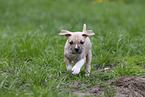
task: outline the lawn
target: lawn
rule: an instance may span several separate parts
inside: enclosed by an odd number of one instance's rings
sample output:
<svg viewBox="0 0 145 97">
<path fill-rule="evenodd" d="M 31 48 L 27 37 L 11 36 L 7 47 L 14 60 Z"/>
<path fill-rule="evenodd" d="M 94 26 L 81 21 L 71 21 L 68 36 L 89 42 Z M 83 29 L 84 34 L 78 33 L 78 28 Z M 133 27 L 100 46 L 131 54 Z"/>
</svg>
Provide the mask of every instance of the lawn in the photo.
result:
<svg viewBox="0 0 145 97">
<path fill-rule="evenodd" d="M 58 97 L 79 96 L 73 93 L 79 90 L 85 90 L 89 92 L 89 88 L 95 86 L 101 87 L 105 87 L 109 86 L 107 81 L 123 76 L 140 76 L 145 75 L 145 6 L 144 2 L 135 2 L 135 0 L 122 3 L 112 1 L 106 2 L 97 2 L 98 0 L 30 0 L 0 0 L 0 97 L 55 97 L 60 96 Z M 64 60 L 63 53 L 64 44 L 67 39 L 65 36 L 58 36 L 60 30 L 64 29 L 72 31 L 82 31 L 82 27 L 85 22 L 87 25 L 87 29 L 91 29 L 95 32 L 95 36 L 90 36 L 92 43 L 92 54 L 93 54 L 91 66 L 92 68 L 91 73 L 89 77 L 84 76 L 84 70 L 85 66 L 81 69 L 81 73 L 77 75 L 73 75 L 67 72 Z M 74 84 L 80 83 L 75 89 Z M 104 94 L 108 93 L 104 88 Z M 110 68 L 107 70 L 102 70 L 106 68 Z M 110 90 L 109 94 L 113 93 Z"/>
</svg>

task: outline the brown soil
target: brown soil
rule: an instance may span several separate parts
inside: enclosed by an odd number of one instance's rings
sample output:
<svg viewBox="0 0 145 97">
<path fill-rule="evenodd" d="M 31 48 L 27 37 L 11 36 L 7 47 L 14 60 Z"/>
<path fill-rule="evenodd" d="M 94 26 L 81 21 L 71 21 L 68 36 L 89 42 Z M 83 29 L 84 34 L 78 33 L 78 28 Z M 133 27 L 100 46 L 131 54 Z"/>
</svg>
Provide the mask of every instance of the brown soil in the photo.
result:
<svg viewBox="0 0 145 97">
<path fill-rule="evenodd" d="M 102 87 L 104 88 L 96 86 L 89 88 L 89 90 L 88 91 L 84 90 L 81 90 L 73 92 L 74 94 L 81 95 L 89 95 L 98 96 L 113 97 L 145 97 L 145 76 L 137 77 L 130 77 L 122 76 L 124 77 L 119 77 L 119 78 L 114 80 L 108 81 L 109 85 L 108 87 Z M 74 88 L 78 89 L 79 87 L 80 89 L 79 83 L 80 82 L 75 82 L 74 84 L 73 82 Z"/>
<path fill-rule="evenodd" d="M 129 77 L 123 76 L 125 77 L 121 77 L 115 80 L 110 81 L 110 84 L 113 84 L 120 88 L 121 91 L 120 92 L 121 94 L 125 94 L 126 91 L 127 95 L 125 96 L 134 97 L 145 97 L 145 76 L 137 77 Z"/>
</svg>

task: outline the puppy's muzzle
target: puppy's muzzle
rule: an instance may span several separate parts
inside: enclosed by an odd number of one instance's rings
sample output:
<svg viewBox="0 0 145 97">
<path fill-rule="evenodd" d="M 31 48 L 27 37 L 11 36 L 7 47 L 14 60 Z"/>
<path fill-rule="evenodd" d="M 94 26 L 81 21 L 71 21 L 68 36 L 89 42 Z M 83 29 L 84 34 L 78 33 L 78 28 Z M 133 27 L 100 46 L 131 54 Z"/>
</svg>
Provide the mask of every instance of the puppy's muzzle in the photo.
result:
<svg viewBox="0 0 145 97">
<path fill-rule="evenodd" d="M 77 53 L 78 52 L 80 48 L 79 47 L 75 47 L 74 49 Z"/>
<path fill-rule="evenodd" d="M 82 52 L 81 48 L 79 46 L 75 46 L 72 51 L 73 54 L 81 54 Z"/>
</svg>

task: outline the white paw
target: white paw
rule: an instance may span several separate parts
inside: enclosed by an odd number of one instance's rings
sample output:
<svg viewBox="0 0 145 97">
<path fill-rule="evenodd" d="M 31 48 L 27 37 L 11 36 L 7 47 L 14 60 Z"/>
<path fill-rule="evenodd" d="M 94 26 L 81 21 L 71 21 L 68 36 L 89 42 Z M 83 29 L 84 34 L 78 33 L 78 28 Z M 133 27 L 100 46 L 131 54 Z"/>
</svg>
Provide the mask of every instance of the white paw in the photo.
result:
<svg viewBox="0 0 145 97">
<path fill-rule="evenodd" d="M 79 73 L 80 72 L 80 68 L 76 66 L 75 65 L 72 69 L 72 74 L 74 74 L 74 75 Z"/>
</svg>

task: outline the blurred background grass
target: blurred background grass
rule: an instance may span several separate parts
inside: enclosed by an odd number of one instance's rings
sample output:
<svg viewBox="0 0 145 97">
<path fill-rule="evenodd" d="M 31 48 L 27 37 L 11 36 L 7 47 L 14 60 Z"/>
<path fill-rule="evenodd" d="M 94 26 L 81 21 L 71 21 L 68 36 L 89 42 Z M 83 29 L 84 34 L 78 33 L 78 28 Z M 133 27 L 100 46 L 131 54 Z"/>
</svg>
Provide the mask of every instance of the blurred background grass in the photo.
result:
<svg viewBox="0 0 145 97">
<path fill-rule="evenodd" d="M 137 76 L 144 75 L 144 70 L 145 48 L 145 24 L 144 20 L 145 14 L 145 1 L 141 0 L 72 0 L 27 0 L 0 0 L 0 90 L 0 94 L 2 97 L 7 96 L 58 96 L 70 95 L 71 97 L 71 92 L 66 89 L 72 89 L 68 84 L 75 81 L 79 81 L 83 84 L 87 81 L 85 87 L 82 85 L 81 89 L 87 88 L 96 85 L 101 85 L 105 80 L 101 79 L 108 79 L 116 78 L 122 76 Z M 93 45 L 92 48 L 93 53 L 92 66 L 92 75 L 100 71 L 98 70 L 108 66 L 112 67 L 114 72 L 111 71 L 107 72 L 102 72 L 101 76 L 99 75 L 91 77 L 85 77 L 81 75 L 77 76 L 73 76 L 69 75 L 66 71 L 65 64 L 63 58 L 63 49 L 66 39 L 66 38 L 62 36 L 57 36 L 61 29 L 66 29 L 72 31 L 82 31 L 82 27 L 85 22 L 87 25 L 87 29 L 91 29 L 95 32 L 95 36 L 90 37 Z"/>
<path fill-rule="evenodd" d="M 109 2 L 113 3 L 126 4 L 130 4 L 128 3 L 133 4 L 134 3 L 135 4 L 140 3 L 138 4 L 145 3 L 145 1 L 141 0 L 93 0 L 93 2 L 100 3 L 109 3 Z"/>
</svg>

